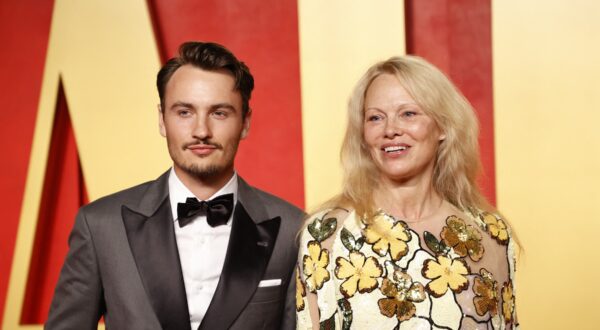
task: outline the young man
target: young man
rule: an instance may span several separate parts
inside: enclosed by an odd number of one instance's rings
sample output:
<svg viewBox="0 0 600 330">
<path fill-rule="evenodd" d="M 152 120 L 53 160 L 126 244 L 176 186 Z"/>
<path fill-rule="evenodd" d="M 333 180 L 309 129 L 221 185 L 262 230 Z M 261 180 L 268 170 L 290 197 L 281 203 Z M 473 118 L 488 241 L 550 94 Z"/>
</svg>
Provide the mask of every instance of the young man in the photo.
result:
<svg viewBox="0 0 600 330">
<path fill-rule="evenodd" d="M 102 315 L 108 329 L 290 329 L 295 327 L 294 295 L 295 281 L 292 276 L 297 254 L 295 236 L 302 222 L 303 212 L 281 199 L 249 186 L 234 170 L 234 161 L 239 141 L 247 136 L 250 125 L 251 111 L 248 104 L 254 83 L 248 68 L 224 47 L 213 43 L 188 42 L 181 45 L 178 57 L 169 60 L 158 73 L 157 85 L 160 98 L 159 113 L 160 134 L 166 137 L 173 167 L 157 179 L 100 199 L 82 208 L 78 215 L 69 241 L 70 249 L 57 285 L 46 327 L 50 329 L 95 329 Z"/>
</svg>

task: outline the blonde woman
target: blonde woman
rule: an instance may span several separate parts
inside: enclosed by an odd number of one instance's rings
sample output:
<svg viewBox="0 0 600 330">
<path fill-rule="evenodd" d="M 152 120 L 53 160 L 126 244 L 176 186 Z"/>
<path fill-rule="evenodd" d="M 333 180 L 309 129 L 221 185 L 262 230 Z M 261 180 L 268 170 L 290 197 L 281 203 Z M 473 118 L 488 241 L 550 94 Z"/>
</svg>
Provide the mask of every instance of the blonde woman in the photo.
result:
<svg viewBox="0 0 600 330">
<path fill-rule="evenodd" d="M 301 234 L 296 301 L 298 329 L 517 329 L 514 298 L 514 251 L 516 247 L 507 223 L 480 193 L 476 181 L 480 165 L 478 150 L 478 126 L 476 117 L 469 103 L 441 72 L 423 59 L 412 56 L 395 57 L 372 66 L 359 81 L 351 97 L 348 110 L 348 125 L 341 152 L 344 180 L 342 192 L 309 218 Z"/>
</svg>

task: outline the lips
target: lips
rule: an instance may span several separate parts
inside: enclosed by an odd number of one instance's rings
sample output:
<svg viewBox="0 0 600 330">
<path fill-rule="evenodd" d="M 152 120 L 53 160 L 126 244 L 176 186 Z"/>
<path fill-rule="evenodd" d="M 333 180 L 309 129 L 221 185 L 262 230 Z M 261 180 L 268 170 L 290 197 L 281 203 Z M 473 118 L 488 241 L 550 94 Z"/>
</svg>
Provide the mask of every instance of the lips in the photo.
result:
<svg viewBox="0 0 600 330">
<path fill-rule="evenodd" d="M 407 149 L 407 147 L 405 146 L 392 146 L 384 148 L 384 151 L 388 153 L 393 152 L 399 151 L 403 151 Z"/>
<path fill-rule="evenodd" d="M 386 144 L 382 146 L 381 150 L 385 152 L 387 154 L 401 154 L 406 152 L 411 146 L 407 144 L 402 143 L 400 144 Z"/>
<path fill-rule="evenodd" d="M 216 146 L 208 144 L 192 144 L 194 145 L 189 145 L 185 147 L 193 153 L 200 156 L 205 156 L 210 154 L 219 148 Z"/>
</svg>

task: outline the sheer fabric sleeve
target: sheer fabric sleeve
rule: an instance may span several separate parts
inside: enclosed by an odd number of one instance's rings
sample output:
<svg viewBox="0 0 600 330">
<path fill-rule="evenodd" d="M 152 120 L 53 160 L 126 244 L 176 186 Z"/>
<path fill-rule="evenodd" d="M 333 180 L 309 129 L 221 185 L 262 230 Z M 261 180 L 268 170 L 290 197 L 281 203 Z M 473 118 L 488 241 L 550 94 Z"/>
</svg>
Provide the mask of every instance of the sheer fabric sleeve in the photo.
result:
<svg viewBox="0 0 600 330">
<path fill-rule="evenodd" d="M 333 244 L 337 233 L 341 227 L 341 224 L 348 212 L 340 209 L 318 212 L 309 218 L 301 234 L 297 270 L 296 308 L 297 312 L 297 329 L 319 329 L 321 322 L 332 317 L 337 307 L 331 302 L 335 302 L 335 288 L 332 280 L 334 264 L 331 253 Z"/>
<path fill-rule="evenodd" d="M 506 220 L 502 218 L 499 214 L 487 212 L 479 212 L 474 219 L 483 232 L 482 243 L 484 254 L 482 259 L 476 262 L 468 259 L 471 272 L 472 289 L 465 292 L 459 299 L 468 299 L 470 303 L 465 303 L 463 312 L 472 320 L 480 321 L 490 317 L 494 329 L 518 329 L 518 321 L 516 317 L 515 298 L 515 282 L 517 245 Z M 465 326 L 466 330 L 472 327 Z"/>
</svg>

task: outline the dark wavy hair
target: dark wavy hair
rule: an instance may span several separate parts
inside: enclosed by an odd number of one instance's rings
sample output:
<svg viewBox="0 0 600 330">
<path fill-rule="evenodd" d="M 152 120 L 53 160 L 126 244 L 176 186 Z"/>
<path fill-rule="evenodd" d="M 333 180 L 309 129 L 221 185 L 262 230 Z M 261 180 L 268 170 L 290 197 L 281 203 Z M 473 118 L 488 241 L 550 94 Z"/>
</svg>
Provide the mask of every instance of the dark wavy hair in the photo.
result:
<svg viewBox="0 0 600 330">
<path fill-rule="evenodd" d="M 248 67 L 234 56 L 232 52 L 227 49 L 223 46 L 216 43 L 206 42 L 185 42 L 179 48 L 178 55 L 168 60 L 158 73 L 156 82 L 161 104 L 161 109 L 164 109 L 164 101 L 166 85 L 175 71 L 184 65 L 189 64 L 201 69 L 210 71 L 225 70 L 232 74 L 235 80 L 235 90 L 240 92 L 242 99 L 242 114 L 244 118 L 249 111 L 249 102 L 254 85 L 254 79 Z"/>
</svg>

